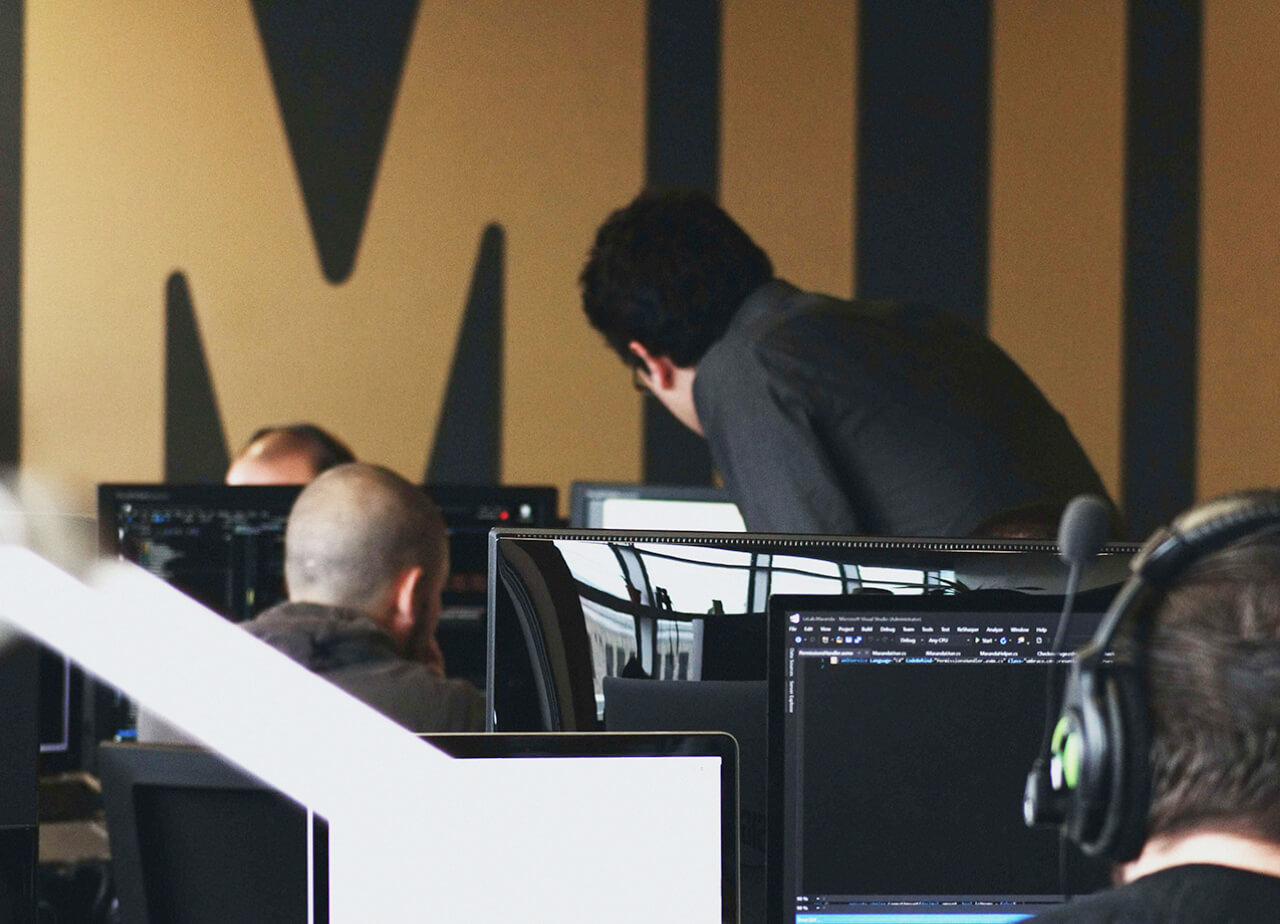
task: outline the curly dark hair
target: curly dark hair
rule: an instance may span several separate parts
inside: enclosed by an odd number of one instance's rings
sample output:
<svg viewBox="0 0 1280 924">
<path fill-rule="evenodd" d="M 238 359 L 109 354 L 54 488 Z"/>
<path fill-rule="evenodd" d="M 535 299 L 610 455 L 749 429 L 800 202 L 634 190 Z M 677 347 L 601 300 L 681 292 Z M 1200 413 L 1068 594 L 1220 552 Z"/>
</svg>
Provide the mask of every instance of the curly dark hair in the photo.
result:
<svg viewBox="0 0 1280 924">
<path fill-rule="evenodd" d="M 773 278 L 773 267 L 766 253 L 706 194 L 694 189 L 647 190 L 625 207 L 612 213 L 600 228 L 580 278 L 585 314 L 624 361 L 633 365 L 637 362 L 627 346 L 636 340 L 650 352 L 683 367 L 694 366 L 726 330 L 734 314 L 749 294 Z"/>
<path fill-rule="evenodd" d="M 1280 538 L 1270 535 L 1228 547 L 1197 562 L 1160 602 L 1149 647 L 1147 675 L 1153 724 L 1151 805 L 1148 817 L 1148 836 L 1180 833 L 1199 828 L 1218 829 L 1280 843 Z"/>
</svg>

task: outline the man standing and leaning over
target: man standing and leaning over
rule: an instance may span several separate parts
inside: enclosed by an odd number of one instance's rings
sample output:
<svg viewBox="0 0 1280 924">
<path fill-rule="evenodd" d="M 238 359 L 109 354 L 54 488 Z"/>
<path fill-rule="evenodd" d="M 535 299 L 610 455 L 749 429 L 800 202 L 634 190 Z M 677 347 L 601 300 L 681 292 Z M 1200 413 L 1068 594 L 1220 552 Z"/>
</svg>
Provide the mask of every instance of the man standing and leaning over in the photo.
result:
<svg viewBox="0 0 1280 924">
<path fill-rule="evenodd" d="M 433 639 L 442 608 L 441 595 L 449 570 L 448 546 L 441 512 L 424 492 L 387 469 L 363 463 L 348 463 L 322 473 L 301 492 L 290 513 L 285 537 L 285 573 L 289 599 L 243 625 L 246 630 L 414 732 L 484 730 L 484 697 L 465 680 L 445 679 L 440 671 L 413 656 Z"/>
<path fill-rule="evenodd" d="M 1027 820 L 1057 826 L 1089 854 L 1116 862 L 1120 887 L 1079 899 L 1034 920 L 1120 924 L 1257 924 L 1280 920 L 1280 492 L 1268 491 L 1229 496 L 1194 507 L 1152 537 L 1133 561 L 1133 574 L 1090 643 L 1075 656 L 1046 765 L 1038 762 L 1028 783 Z"/>
<path fill-rule="evenodd" d="M 768 256 L 706 194 L 690 191 L 644 193 L 601 226 L 580 279 L 586 316 L 646 387 L 684 424 L 707 438 L 712 458 L 751 530 L 901 536 L 963 536 L 1005 510 L 1032 505 L 1062 506 L 1077 493 L 1105 494 L 1097 474 L 1066 423 L 1017 365 L 990 340 L 952 314 L 924 306 L 875 301 L 850 301 L 804 292 L 776 277 Z"/>
</svg>

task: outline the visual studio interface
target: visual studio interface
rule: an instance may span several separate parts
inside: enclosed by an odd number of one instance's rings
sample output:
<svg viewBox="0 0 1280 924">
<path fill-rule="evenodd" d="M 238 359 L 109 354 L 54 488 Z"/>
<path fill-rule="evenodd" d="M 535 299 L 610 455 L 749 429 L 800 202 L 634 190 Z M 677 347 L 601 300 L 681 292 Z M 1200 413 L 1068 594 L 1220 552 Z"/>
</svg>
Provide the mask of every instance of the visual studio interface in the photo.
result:
<svg viewBox="0 0 1280 924">
<path fill-rule="evenodd" d="M 1077 856 L 1067 857 L 1068 881 L 1060 880 L 1057 833 L 1026 829 L 1021 814 L 1021 791 L 1043 732 L 1048 664 L 1069 662 L 1071 647 L 1087 639 L 1097 616 L 1086 615 L 1059 654 L 1052 652 L 1059 614 L 1046 608 L 1016 613 L 913 609 L 898 605 L 878 611 L 793 612 L 786 615 L 784 825 L 790 848 L 784 874 L 798 924 L 972 922 L 983 924 L 1020 920 L 1060 900 L 1066 891 L 1091 891 L 1102 884 L 1102 871 Z"/>
</svg>

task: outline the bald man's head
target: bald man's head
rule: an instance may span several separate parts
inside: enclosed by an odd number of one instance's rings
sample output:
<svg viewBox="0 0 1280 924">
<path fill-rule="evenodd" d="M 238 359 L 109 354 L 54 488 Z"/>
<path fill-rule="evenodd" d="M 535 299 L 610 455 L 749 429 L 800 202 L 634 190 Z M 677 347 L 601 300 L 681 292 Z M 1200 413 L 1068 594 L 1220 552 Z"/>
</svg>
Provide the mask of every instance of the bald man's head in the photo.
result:
<svg viewBox="0 0 1280 924">
<path fill-rule="evenodd" d="M 353 608 L 377 616 L 395 582 L 408 568 L 421 567 L 430 581 L 442 580 L 449 564 L 445 532 L 441 512 L 422 490 L 385 468 L 362 463 L 348 463 L 322 473 L 301 492 L 288 518 L 285 543 L 285 571 L 290 600 Z"/>
<path fill-rule="evenodd" d="M 301 423 L 266 427 L 254 433 L 228 469 L 225 480 L 231 485 L 306 484 L 319 474 L 339 464 L 355 461 L 355 457 L 347 446 L 331 434 L 314 424 Z"/>
</svg>

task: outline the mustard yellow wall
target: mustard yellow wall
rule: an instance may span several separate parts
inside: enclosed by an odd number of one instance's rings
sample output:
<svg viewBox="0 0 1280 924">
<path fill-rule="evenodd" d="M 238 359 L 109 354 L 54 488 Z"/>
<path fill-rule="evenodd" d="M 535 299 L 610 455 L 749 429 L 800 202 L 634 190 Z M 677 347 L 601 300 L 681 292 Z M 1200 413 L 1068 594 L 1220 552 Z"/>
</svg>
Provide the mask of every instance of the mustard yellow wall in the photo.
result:
<svg viewBox="0 0 1280 924">
<path fill-rule="evenodd" d="M 625 373 L 581 320 L 574 281 L 592 231 L 606 212 L 634 193 L 643 174 L 643 3 L 581 1 L 527 7 L 495 2 L 423 5 L 411 44 L 355 271 L 345 284 L 333 287 L 322 278 L 267 69 L 247 3 L 28 4 L 24 217 L 23 466 L 62 475 L 81 490 L 100 480 L 157 479 L 162 473 L 163 282 L 174 269 L 187 273 L 228 437 L 235 445 L 263 421 L 317 419 L 348 439 L 358 453 L 420 478 L 443 394 L 480 234 L 487 222 L 500 222 L 507 232 L 506 481 L 565 483 L 573 477 L 635 479 L 639 471 L 639 404 Z"/>
<path fill-rule="evenodd" d="M 566 485 L 573 479 L 638 480 L 640 472 L 640 406 L 623 368 L 581 319 L 575 279 L 596 224 L 643 183 L 645 26 L 642 0 L 516 5 L 496 1 L 422 5 L 410 46 L 355 271 L 346 283 L 333 287 L 321 276 L 266 64 L 248 5 L 210 3 L 28 4 L 23 294 L 23 465 L 68 480 L 84 507 L 97 480 L 156 480 L 162 476 L 164 282 L 175 269 L 187 275 L 228 439 L 234 447 L 262 422 L 310 418 L 334 429 L 359 453 L 417 478 L 422 473 L 439 412 L 481 230 L 491 221 L 507 232 L 504 481 Z M 731 5 L 725 14 L 724 197 L 797 282 L 851 292 L 852 216 L 853 6 L 828 0 L 799 17 L 768 1 Z M 778 35 L 794 67 L 778 67 Z M 804 145 L 783 143 L 800 132 Z"/>
<path fill-rule="evenodd" d="M 996 0 L 993 6 L 991 122 L 990 275 L 988 322 L 991 335 L 1018 361 L 1068 419 L 1113 496 L 1120 497 L 1120 416 L 1122 401 L 1122 313 L 1125 0 L 1065 4 L 1051 0 Z"/>
<path fill-rule="evenodd" d="M 164 283 L 174 270 L 186 273 L 230 444 L 264 422 L 303 418 L 329 425 L 362 454 L 417 478 L 424 472 L 481 232 L 492 221 L 506 229 L 506 345 L 503 477 L 509 482 L 568 484 L 572 479 L 638 479 L 641 469 L 640 406 L 623 368 L 581 320 L 575 279 L 595 225 L 639 188 L 644 173 L 645 9 L 644 0 L 422 3 L 354 272 L 342 286 L 324 282 L 249 3 L 139 1 L 126 4 L 27 3 L 23 227 L 23 465 L 68 480 L 84 507 L 97 480 L 156 480 L 162 475 Z M 1123 1 L 992 0 L 989 322 L 992 332 L 1064 411 L 1114 493 L 1120 482 L 1125 21 Z M 1276 479 L 1280 452 L 1280 316 L 1273 304 L 1280 282 L 1280 145 L 1272 125 L 1280 100 L 1280 5 L 1209 0 L 1204 23 L 1199 490 L 1204 493 Z M 854 291 L 857 13 L 852 0 L 727 0 L 723 5 L 720 197 L 796 283 L 842 294 Z"/>
<path fill-rule="evenodd" d="M 1207 3 L 1205 16 L 1202 122 L 1201 272 L 1199 454 L 1199 492 L 1210 496 L 1236 487 L 1280 484 L 1280 136 L 1275 128 L 1280 107 L 1280 6 L 1261 0 Z"/>
</svg>

